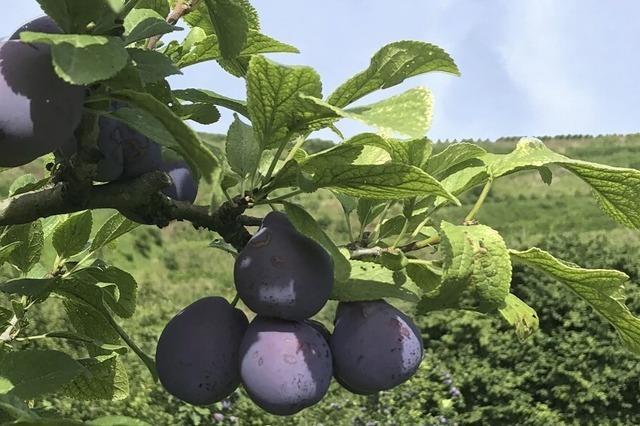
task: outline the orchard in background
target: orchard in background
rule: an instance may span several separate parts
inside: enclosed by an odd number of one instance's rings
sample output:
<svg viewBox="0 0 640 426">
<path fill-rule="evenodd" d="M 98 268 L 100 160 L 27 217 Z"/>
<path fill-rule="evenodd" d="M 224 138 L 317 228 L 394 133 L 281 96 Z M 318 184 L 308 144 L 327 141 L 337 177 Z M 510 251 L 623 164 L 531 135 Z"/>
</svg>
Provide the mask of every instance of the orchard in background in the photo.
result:
<svg viewBox="0 0 640 426">
<path fill-rule="evenodd" d="M 37 0 L 45 14 L 21 28 L 0 46 L 0 172 L 47 156 L 46 178 L 23 175 L 13 183 L 8 198 L 0 202 L 0 264 L 10 264 L 17 278 L 0 283 L 0 290 L 7 303 L 0 307 L 0 421 L 9 424 L 80 424 L 78 420 L 41 417 L 36 400 L 51 393 L 78 399 L 120 399 L 128 397 L 127 372 L 120 356 L 131 349 L 169 393 L 192 405 L 208 405 L 227 397 L 241 384 L 256 404 L 272 414 L 291 415 L 321 401 L 333 378 L 352 393 L 373 394 L 402 384 L 416 372 L 424 355 L 420 332 L 410 317 L 393 306 L 394 300 L 412 303 L 415 316 L 445 309 L 471 310 L 505 318 L 521 340 L 535 332 L 539 321 L 534 309 L 510 293 L 512 262 L 540 269 L 588 302 L 618 333 L 624 346 L 640 354 L 640 320 L 624 305 L 625 274 L 614 270 L 588 269 L 561 260 L 540 249 L 509 250 L 499 233 L 475 220 L 495 180 L 523 170 L 537 170 L 545 184 L 553 181 L 550 166 L 563 167 L 590 185 L 603 212 L 628 228 L 640 228 L 640 171 L 574 160 L 551 151 L 538 139 L 524 137 L 510 154 L 491 154 L 471 143 L 452 144 L 436 155 L 426 134 L 430 126 L 433 102 L 429 89 L 417 88 L 372 104 L 357 102 L 373 92 L 398 85 L 413 76 L 436 71 L 460 74 L 454 62 L 442 48 L 420 41 L 398 41 L 375 52 L 368 67 L 325 96 L 319 75 L 312 68 L 283 66 L 264 57 L 269 53 L 296 53 L 298 49 L 261 33 L 257 11 L 245 0 Z M 136 279 L 127 272 L 100 259 L 101 249 L 142 224 L 163 227 L 177 220 L 220 235 L 211 245 L 235 255 L 234 279 L 238 296 L 231 302 L 214 295 L 194 302 L 170 320 L 159 338 L 155 359 L 144 353 L 120 325 L 133 315 L 138 303 Z M 214 60 L 227 72 L 246 81 L 246 99 L 234 99 L 203 89 L 172 90 L 166 79 L 187 66 Z M 322 189 L 332 192 L 342 206 L 349 234 L 334 242 L 308 212 L 290 199 Z M 29 328 L 29 313 L 50 297 L 57 299 L 68 317 L 68 329 L 34 335 Z M 185 122 L 214 123 L 220 118 L 220 107 L 236 114 L 223 151 L 204 142 Z M 483 190 L 461 224 L 432 219 L 443 206 L 460 205 L 459 196 L 480 185 Z M 312 155 L 304 150 L 308 136 L 319 129 L 332 129 L 343 141 Z M 79 359 L 57 349 L 31 349 L 32 340 L 71 340 L 85 347 L 86 357 Z M 330 299 L 339 301 L 332 330 L 311 319 Z M 343 119 L 363 122 L 373 130 L 345 140 L 336 124 Z M 143 420 L 107 416 L 88 423 L 101 425 L 146 424 Z M 181 19 L 190 28 L 182 41 L 161 42 Z M 92 211 L 100 209 L 119 211 L 94 229 Z M 41 259 L 45 243 L 50 241 L 58 256 L 44 268 Z M 263 218 L 248 214 L 259 205 L 275 210 Z M 250 320 L 236 305 L 240 301 L 257 315 Z"/>
</svg>

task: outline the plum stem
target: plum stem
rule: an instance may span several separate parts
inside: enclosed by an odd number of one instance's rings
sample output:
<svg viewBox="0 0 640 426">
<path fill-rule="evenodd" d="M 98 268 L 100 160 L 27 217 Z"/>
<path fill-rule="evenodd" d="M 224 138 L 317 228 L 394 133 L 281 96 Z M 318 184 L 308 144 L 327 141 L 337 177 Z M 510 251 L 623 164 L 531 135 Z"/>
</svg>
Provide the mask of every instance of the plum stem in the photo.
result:
<svg viewBox="0 0 640 426">
<path fill-rule="evenodd" d="M 239 302 L 240 298 L 239 294 L 236 292 L 235 296 L 231 303 L 232 306 L 235 307 L 236 307 L 237 303 Z"/>
<path fill-rule="evenodd" d="M 478 199 L 469 213 L 465 218 L 464 221 L 466 223 L 472 222 L 474 220 L 475 216 L 479 211 L 487 197 L 490 191 L 493 182 L 494 181 L 490 178 L 485 185 Z"/>
<path fill-rule="evenodd" d="M 158 380 L 157 372 L 154 360 L 143 351 L 130 337 L 126 332 L 117 322 L 112 315 L 108 312 L 104 312 L 104 315 L 107 320 L 123 340 L 142 361 L 145 365 L 153 377 L 154 381 Z"/>
</svg>

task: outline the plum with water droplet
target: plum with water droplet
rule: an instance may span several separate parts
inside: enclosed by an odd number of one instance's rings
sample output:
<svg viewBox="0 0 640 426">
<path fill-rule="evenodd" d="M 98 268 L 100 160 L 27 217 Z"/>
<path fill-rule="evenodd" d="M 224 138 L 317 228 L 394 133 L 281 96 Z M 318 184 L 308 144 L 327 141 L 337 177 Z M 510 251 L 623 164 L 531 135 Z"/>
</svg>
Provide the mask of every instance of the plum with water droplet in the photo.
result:
<svg viewBox="0 0 640 426">
<path fill-rule="evenodd" d="M 328 253 L 316 242 L 297 231 L 284 213 L 271 211 L 264 219 L 260 228 L 237 257 L 234 269 L 234 276 L 237 291 L 244 303 L 255 312 L 260 315 L 293 320 L 300 320 L 312 317 L 327 303 L 333 284 L 333 263 Z"/>
<path fill-rule="evenodd" d="M 240 369 L 243 386 L 252 400 L 265 411 L 278 415 L 292 415 L 319 402 L 327 392 L 332 376 L 332 358 L 329 344 L 320 331 L 303 322 L 285 320 L 258 316 L 251 323 L 243 339 L 240 350 Z"/>
<path fill-rule="evenodd" d="M 398 386 L 413 376 L 421 363 L 423 352 L 421 333 L 410 318 L 386 302 L 380 300 L 376 301 L 340 303 L 336 313 L 335 325 L 331 340 L 331 348 L 334 358 L 335 372 L 339 382 L 350 391 L 359 394 L 371 394 Z"/>
</svg>

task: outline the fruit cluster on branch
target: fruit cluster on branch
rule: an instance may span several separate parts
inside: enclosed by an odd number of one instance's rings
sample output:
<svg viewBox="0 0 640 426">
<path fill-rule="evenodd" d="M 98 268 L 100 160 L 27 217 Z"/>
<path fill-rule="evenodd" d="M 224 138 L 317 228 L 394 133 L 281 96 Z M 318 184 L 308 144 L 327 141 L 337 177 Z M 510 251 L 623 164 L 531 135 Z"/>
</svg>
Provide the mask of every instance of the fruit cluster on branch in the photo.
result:
<svg viewBox="0 0 640 426">
<path fill-rule="evenodd" d="M 196 301 L 170 320 L 157 343 L 156 360 L 159 379 L 167 391 L 186 402 L 197 405 L 208 405 L 228 397 L 241 383 L 251 399 L 265 411 L 278 415 L 291 415 L 317 403 L 324 397 L 333 378 L 352 393 L 369 395 L 401 385 L 414 374 L 422 361 L 423 352 L 420 331 L 406 315 L 382 300 L 340 303 L 337 308 L 333 334 L 322 324 L 312 319 L 327 303 L 333 287 L 334 269 L 330 256 L 319 244 L 298 232 L 284 213 L 272 212 L 265 217 L 260 228 L 235 259 L 234 279 L 239 298 L 257 315 L 250 323 L 244 313 L 219 297 L 209 297 Z"/>
</svg>

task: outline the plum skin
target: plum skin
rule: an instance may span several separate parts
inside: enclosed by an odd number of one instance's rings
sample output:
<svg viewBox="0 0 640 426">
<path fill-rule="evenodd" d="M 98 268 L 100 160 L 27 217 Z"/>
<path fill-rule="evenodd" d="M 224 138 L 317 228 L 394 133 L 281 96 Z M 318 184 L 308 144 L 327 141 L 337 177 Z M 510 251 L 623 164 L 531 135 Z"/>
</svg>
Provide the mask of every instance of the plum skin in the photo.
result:
<svg viewBox="0 0 640 426">
<path fill-rule="evenodd" d="M 111 182 L 119 179 L 122 175 L 124 171 L 124 156 L 120 132 L 120 123 L 114 120 L 106 120 L 105 117 L 100 117 L 98 122 L 99 130 L 99 136 L 97 142 L 97 148 L 100 153 L 102 158 L 98 161 L 94 180 L 98 182 Z M 62 158 L 69 159 L 77 152 L 78 148 L 76 139 L 74 138 L 61 146 L 58 152 L 61 154 Z"/>
<path fill-rule="evenodd" d="M 293 320 L 300 320 L 312 317 L 326 304 L 333 286 L 333 263 L 328 253 L 316 242 L 298 232 L 289 221 L 286 215 L 280 212 L 271 212 L 264 219 L 261 227 L 237 257 L 234 267 L 234 277 L 236 288 L 240 297 L 249 308 L 260 315 Z"/>
<path fill-rule="evenodd" d="M 17 167 L 28 163 L 45 154 L 52 152 L 71 139 L 81 120 L 85 92 L 83 87 L 67 84 L 54 73 L 49 47 L 39 44 L 29 44 L 14 40 L 0 43 L 0 120 L 0 167 Z"/>
<path fill-rule="evenodd" d="M 18 40 L 22 32 L 26 31 L 31 32 L 36 32 L 52 34 L 59 34 L 63 32 L 58 25 L 48 16 L 45 15 L 28 22 L 19 28 L 10 38 L 10 40 Z"/>
<path fill-rule="evenodd" d="M 162 191 L 171 198 L 178 201 L 182 201 L 190 203 L 194 203 L 197 196 L 198 188 L 198 183 L 188 165 L 185 161 L 171 161 L 162 163 L 161 170 L 167 173 L 171 179 L 172 185 Z"/>
<path fill-rule="evenodd" d="M 327 392 L 333 375 L 333 363 L 329 344 L 325 339 L 321 332 L 306 323 L 258 316 L 252 321 L 242 341 L 240 351 L 240 369 L 243 386 L 251 399 L 260 407 L 271 414 L 282 415 L 292 415 L 319 402 Z"/>
<path fill-rule="evenodd" d="M 182 400 L 193 405 L 208 405 L 221 400 L 230 395 L 240 385 L 240 374 L 238 362 L 240 343 L 248 325 L 248 320 L 242 311 L 236 309 L 221 297 L 206 297 L 195 302 L 187 307 L 170 320 L 164 329 L 159 339 L 156 352 L 156 366 L 160 382 L 169 393 Z"/>
<path fill-rule="evenodd" d="M 331 339 L 331 348 L 334 358 L 335 374 L 339 382 L 351 392 L 366 395 L 393 388 L 405 382 L 415 374 L 422 360 L 423 352 L 421 333 L 410 318 L 386 302 L 380 300 L 376 301 L 340 303 L 337 310 L 335 326 Z"/>
<path fill-rule="evenodd" d="M 146 173 L 160 169 L 162 162 L 162 157 L 161 146 L 147 137 L 123 123 L 119 122 L 118 123 L 122 139 L 121 139 L 124 161 L 123 178 L 136 178 Z M 116 120 L 109 117 L 105 117 L 105 121 Z"/>
</svg>

